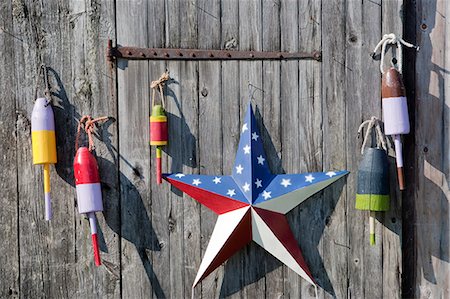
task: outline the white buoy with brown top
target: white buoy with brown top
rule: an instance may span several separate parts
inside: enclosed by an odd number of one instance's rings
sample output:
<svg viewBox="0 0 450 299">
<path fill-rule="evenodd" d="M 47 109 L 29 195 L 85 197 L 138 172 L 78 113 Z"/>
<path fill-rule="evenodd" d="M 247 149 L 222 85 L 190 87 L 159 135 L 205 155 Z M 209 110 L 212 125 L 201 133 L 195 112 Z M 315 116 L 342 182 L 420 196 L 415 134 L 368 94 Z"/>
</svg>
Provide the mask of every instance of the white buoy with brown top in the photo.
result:
<svg viewBox="0 0 450 299">
<path fill-rule="evenodd" d="M 410 133 L 410 127 L 407 103 L 405 90 L 400 73 L 393 67 L 383 74 L 382 81 L 382 106 L 385 135 L 391 135 L 394 141 L 396 156 L 397 172 L 399 187 L 400 191 L 405 189 L 403 165 L 402 144 L 400 135 Z"/>
<path fill-rule="evenodd" d="M 406 42 L 402 39 L 395 36 L 394 33 L 384 35 L 382 40 L 378 44 L 374 51 L 374 55 L 381 46 L 381 57 L 380 70 L 382 74 L 382 104 L 384 127 L 384 134 L 392 136 L 395 146 L 397 170 L 399 189 L 404 191 L 405 187 L 405 183 L 403 167 L 403 161 L 401 135 L 410 133 L 410 126 L 407 102 L 406 94 L 401 74 L 402 70 L 402 45 L 413 48 L 419 48 Z M 384 55 L 388 44 L 397 45 L 397 68 L 393 67 L 386 71 L 384 69 Z"/>
</svg>

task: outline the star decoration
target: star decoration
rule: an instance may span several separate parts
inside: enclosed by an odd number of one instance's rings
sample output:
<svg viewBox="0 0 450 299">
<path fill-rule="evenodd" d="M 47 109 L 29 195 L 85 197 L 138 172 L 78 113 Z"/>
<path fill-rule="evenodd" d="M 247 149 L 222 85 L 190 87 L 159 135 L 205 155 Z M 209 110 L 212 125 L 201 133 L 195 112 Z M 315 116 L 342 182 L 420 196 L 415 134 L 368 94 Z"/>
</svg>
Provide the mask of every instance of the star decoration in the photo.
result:
<svg viewBox="0 0 450 299">
<path fill-rule="evenodd" d="M 257 158 L 257 163 L 261 165 L 264 165 L 265 158 L 261 155 L 258 157 Z"/>
<path fill-rule="evenodd" d="M 262 192 L 262 196 L 264 200 L 268 200 L 267 199 L 271 198 L 271 192 L 269 192 L 265 190 Z"/>
<path fill-rule="evenodd" d="M 312 174 L 305 176 L 305 182 L 307 182 L 312 183 L 315 178 Z"/>
<path fill-rule="evenodd" d="M 244 153 L 246 154 L 250 154 L 250 151 L 251 149 L 249 145 L 246 145 L 243 149 Z"/>
<path fill-rule="evenodd" d="M 216 176 L 213 180 L 214 183 L 216 184 L 221 183 L 221 178 L 217 177 Z"/>
<path fill-rule="evenodd" d="M 236 166 L 236 173 L 238 174 L 242 174 L 242 172 L 244 168 L 243 169 L 242 164 L 241 166 L 240 164 Z"/>
<path fill-rule="evenodd" d="M 242 125 L 242 129 L 241 133 L 243 133 L 248 130 L 248 126 L 247 123 L 244 123 L 243 127 Z"/>
<path fill-rule="evenodd" d="M 257 178 L 255 182 L 256 188 L 258 188 L 262 187 L 262 180 L 261 180 Z"/>
<path fill-rule="evenodd" d="M 327 172 L 326 175 L 330 177 L 330 178 L 336 175 L 336 172 L 330 171 L 331 172 Z"/>
<path fill-rule="evenodd" d="M 290 179 L 282 179 L 281 183 L 279 184 L 285 187 L 286 188 L 290 185 L 291 185 Z"/>
<path fill-rule="evenodd" d="M 216 183 L 218 176 L 202 175 L 186 175 L 181 177 L 177 174 L 164 174 L 164 179 L 217 214 L 218 218 L 193 285 L 193 288 L 203 279 L 238 251 L 252 241 L 254 241 L 275 257 L 310 283 L 315 285 L 314 280 L 307 266 L 285 216 L 291 210 L 311 196 L 347 174 L 347 171 L 342 171 L 323 173 L 295 174 L 287 174 L 275 175 L 271 173 L 267 164 L 261 139 L 257 139 L 259 132 L 250 103 L 244 123 L 232 175 L 220 177 L 220 184 Z M 247 154 L 244 150 L 247 145 L 252 150 Z"/>
<path fill-rule="evenodd" d="M 235 195 L 236 195 L 235 189 L 230 189 L 227 191 L 227 195 L 231 197 Z"/>
</svg>

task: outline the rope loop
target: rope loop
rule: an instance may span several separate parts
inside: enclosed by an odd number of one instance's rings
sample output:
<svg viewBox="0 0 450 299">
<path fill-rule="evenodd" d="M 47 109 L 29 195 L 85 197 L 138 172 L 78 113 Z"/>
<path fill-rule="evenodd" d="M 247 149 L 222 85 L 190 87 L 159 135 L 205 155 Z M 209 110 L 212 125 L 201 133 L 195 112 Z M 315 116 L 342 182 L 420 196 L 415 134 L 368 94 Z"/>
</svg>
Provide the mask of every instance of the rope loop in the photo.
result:
<svg viewBox="0 0 450 299">
<path fill-rule="evenodd" d="M 93 139 L 92 135 L 94 132 L 94 127 L 95 123 L 103 121 L 105 121 L 109 118 L 107 116 L 101 117 L 94 119 L 89 115 L 84 115 L 80 120 L 78 125 L 76 138 L 75 143 L 75 151 L 77 151 L 79 147 L 79 140 L 81 133 L 82 128 L 88 136 L 88 141 L 89 143 L 88 148 L 91 153 L 95 148 L 94 140 Z"/>
<path fill-rule="evenodd" d="M 417 51 L 419 51 L 419 46 L 416 46 L 403 40 L 401 37 L 397 37 L 394 33 L 389 33 L 391 34 L 385 34 L 378 44 L 376 46 L 373 52 L 372 56 L 376 56 L 375 55 L 380 48 L 381 47 L 380 71 L 383 75 L 384 73 L 384 58 L 387 46 L 388 45 L 395 45 L 397 46 L 398 56 L 397 63 L 398 61 L 398 68 L 397 68 L 400 74 L 402 73 L 402 45 L 406 47 L 412 48 L 416 48 Z"/>
<path fill-rule="evenodd" d="M 164 109 L 165 109 L 164 87 L 166 83 L 170 78 L 169 72 L 167 69 L 160 77 L 157 81 L 152 81 L 150 87 L 153 89 L 152 94 L 152 108 L 155 104 L 155 100 L 156 92 L 157 88 L 159 91 L 161 103 Z"/>
<path fill-rule="evenodd" d="M 381 148 L 387 152 L 388 148 L 387 147 L 386 137 L 381 129 L 381 120 L 374 116 L 373 116 L 368 120 L 364 121 L 359 127 L 357 135 L 357 138 L 359 138 L 363 129 L 366 125 L 368 125 L 367 129 L 361 148 L 361 154 L 364 154 L 364 150 L 366 146 L 368 140 L 371 135 L 373 129 L 375 129 L 376 140 L 377 144 L 377 148 Z"/>
</svg>

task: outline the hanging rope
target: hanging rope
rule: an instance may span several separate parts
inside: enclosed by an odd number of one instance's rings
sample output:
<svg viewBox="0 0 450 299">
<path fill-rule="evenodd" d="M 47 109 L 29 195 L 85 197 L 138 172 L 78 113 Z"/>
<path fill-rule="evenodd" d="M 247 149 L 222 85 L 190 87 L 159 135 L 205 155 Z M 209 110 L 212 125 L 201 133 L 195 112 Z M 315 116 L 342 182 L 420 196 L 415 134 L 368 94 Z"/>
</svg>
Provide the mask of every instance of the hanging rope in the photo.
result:
<svg viewBox="0 0 450 299">
<path fill-rule="evenodd" d="M 88 147 L 90 152 L 92 152 L 95 148 L 94 141 L 92 135 L 94 132 L 94 127 L 95 123 L 102 121 L 104 121 L 108 119 L 108 117 L 101 117 L 94 119 L 89 115 L 84 115 L 80 120 L 78 125 L 76 138 L 75 143 L 75 151 L 77 151 L 79 147 L 79 138 L 81 134 L 81 129 L 84 124 L 84 128 L 83 128 L 85 132 L 88 136 L 88 143 L 89 141 Z"/>
<path fill-rule="evenodd" d="M 417 51 L 419 51 L 419 46 L 416 46 L 405 41 L 401 38 L 396 36 L 393 32 L 389 34 L 385 34 L 375 48 L 372 55 L 374 56 L 376 54 L 380 47 L 381 47 L 380 71 L 383 75 L 384 73 L 384 58 L 386 50 L 387 45 L 391 44 L 392 45 L 397 45 L 398 56 L 397 60 L 398 64 L 398 70 L 401 75 L 402 71 L 402 45 L 403 45 L 410 48 L 416 48 Z"/>
<path fill-rule="evenodd" d="M 375 134 L 376 138 L 377 148 L 381 148 L 385 150 L 387 152 L 388 148 L 387 146 L 386 137 L 383 132 L 382 133 L 380 122 L 381 124 L 381 120 L 372 115 L 371 119 L 365 121 L 360 125 L 358 130 L 357 137 L 359 138 L 363 129 L 366 125 L 368 125 L 366 133 L 364 137 L 363 143 L 361 147 L 361 154 L 364 154 L 364 150 L 366 146 L 368 140 L 371 135 L 373 129 L 375 128 Z"/>
<path fill-rule="evenodd" d="M 164 94 L 163 90 L 166 82 L 170 79 L 169 72 L 167 69 L 160 77 L 158 80 L 154 81 L 152 81 L 150 86 L 153 90 L 152 95 L 152 107 L 154 106 L 155 102 L 156 91 L 157 89 L 159 90 L 161 103 L 164 109 L 165 109 L 165 101 Z"/>
<path fill-rule="evenodd" d="M 36 92 L 35 96 L 37 96 L 37 92 L 40 86 L 39 82 L 41 79 L 41 75 L 42 73 L 42 78 L 44 85 L 44 95 L 47 100 L 47 102 L 45 106 L 47 106 L 52 103 L 52 100 L 50 88 L 48 77 L 48 69 L 46 65 L 42 63 L 39 69 L 36 81 Z"/>
</svg>

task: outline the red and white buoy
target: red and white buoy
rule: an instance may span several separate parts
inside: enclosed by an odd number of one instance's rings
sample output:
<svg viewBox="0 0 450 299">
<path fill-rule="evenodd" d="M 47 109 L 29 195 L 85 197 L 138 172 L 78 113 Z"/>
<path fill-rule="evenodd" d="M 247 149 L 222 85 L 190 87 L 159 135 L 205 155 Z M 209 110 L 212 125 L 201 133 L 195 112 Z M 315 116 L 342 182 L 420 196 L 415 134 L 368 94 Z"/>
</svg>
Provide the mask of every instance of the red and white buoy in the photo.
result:
<svg viewBox="0 0 450 299">
<path fill-rule="evenodd" d="M 97 266 L 101 265 L 100 252 L 99 254 L 97 235 L 97 226 L 95 213 L 103 211 L 102 197 L 100 181 L 97 162 L 94 156 L 87 147 L 80 147 L 76 153 L 74 161 L 74 168 L 75 180 L 78 204 L 78 210 L 80 214 L 86 214 L 89 219 L 92 237 L 92 241 L 95 263 Z"/>
<path fill-rule="evenodd" d="M 98 246 L 96 214 L 94 213 L 103 211 L 102 197 L 100 180 L 97 161 L 92 152 L 95 148 L 92 136 L 94 124 L 99 121 L 103 121 L 109 119 L 106 117 L 102 117 L 95 119 L 88 115 L 81 118 L 78 128 L 75 144 L 76 152 L 74 160 L 74 172 L 79 214 L 86 214 L 89 219 L 92 238 L 92 243 L 94 254 L 94 258 L 96 266 L 100 266 L 101 262 L 99 250 Z M 89 143 L 89 147 L 78 147 L 78 142 L 83 124 L 85 125 L 84 130 L 88 136 Z"/>
</svg>

